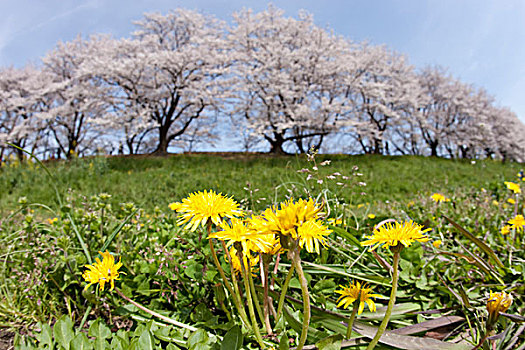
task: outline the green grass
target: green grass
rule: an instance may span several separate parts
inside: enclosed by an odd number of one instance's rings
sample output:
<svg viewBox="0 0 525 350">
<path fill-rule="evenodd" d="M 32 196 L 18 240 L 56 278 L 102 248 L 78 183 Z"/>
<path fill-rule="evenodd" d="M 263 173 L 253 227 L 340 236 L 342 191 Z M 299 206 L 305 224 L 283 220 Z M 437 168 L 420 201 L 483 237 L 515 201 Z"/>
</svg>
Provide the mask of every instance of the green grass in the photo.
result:
<svg viewBox="0 0 525 350">
<path fill-rule="evenodd" d="M 133 202 L 144 208 L 165 207 L 168 203 L 185 197 L 189 192 L 206 189 L 213 189 L 233 196 L 239 200 L 250 197 L 244 187 L 260 190 L 253 195 L 257 198 L 267 198 L 256 205 L 259 209 L 273 201 L 283 199 L 291 185 L 305 183 L 306 174 L 298 174 L 297 170 L 314 166 L 301 156 L 274 157 L 250 155 L 215 156 L 211 155 L 176 155 L 168 157 L 124 157 L 77 159 L 71 162 L 46 163 L 56 178 L 57 187 L 64 192 L 69 188 L 77 193 L 89 196 L 104 192 L 112 194 L 114 202 Z M 360 202 L 409 201 L 419 194 L 429 194 L 436 191 L 450 194 L 463 188 L 489 187 L 506 179 L 513 179 L 522 165 L 488 160 L 474 162 L 419 157 L 352 156 L 331 155 L 317 156 L 317 163 L 327 159 L 333 160 L 331 164 L 325 167 L 319 166 L 321 175 L 336 172 L 349 176 L 348 186 L 339 192 L 341 199 L 355 204 Z M 4 167 L 0 170 L 0 182 L 1 192 L 0 207 L 2 211 L 14 208 L 19 197 L 25 196 L 32 203 L 53 204 L 55 196 L 50 180 L 43 170 L 33 167 L 24 166 L 16 168 Z M 363 176 L 351 176 L 354 165 Z M 327 186 L 335 191 L 339 188 L 334 181 Z M 355 186 L 358 181 L 367 183 L 365 187 Z M 310 180 L 310 186 L 316 185 L 314 180 Z"/>
<path fill-rule="evenodd" d="M 201 238 L 202 229 L 192 232 L 177 224 L 177 216 L 168 210 L 168 202 L 179 201 L 193 191 L 211 189 L 234 196 L 244 209 L 256 209 L 254 213 L 289 196 L 323 195 L 326 199 L 323 211 L 331 218 L 340 218 L 319 255 L 301 251 L 313 304 L 321 309 L 314 310 L 308 342 L 312 344 L 345 331 L 340 324 L 351 312 L 337 307 L 335 289 L 355 278 L 370 283 L 376 293 L 387 296 L 390 291 L 388 274 L 377 256 L 366 251 L 359 242 L 371 234 L 374 226 L 386 219 L 413 220 L 429 229 L 429 242 L 414 244 L 402 251 L 400 282 L 396 303 L 399 313 L 391 322 L 391 328 L 418 324 L 428 319 L 412 311 L 447 310 L 447 315 L 468 318 L 468 323 L 458 324 L 446 341 L 466 334 L 470 349 L 479 342 L 486 323 L 486 302 L 489 291 L 508 291 L 516 299 L 508 313 L 523 314 L 524 277 L 523 234 L 517 231 L 503 236 L 499 230 L 517 214 L 524 214 L 522 194 L 513 194 L 503 181 L 517 181 L 516 175 L 523 165 L 490 161 L 456 161 L 434 158 L 324 155 L 309 163 L 303 156 L 272 157 L 265 155 L 223 154 L 219 155 L 193 154 L 160 158 L 147 156 L 79 159 L 68 162 L 47 162 L 53 180 L 32 163 L 19 167 L 4 166 L 0 171 L 0 326 L 11 328 L 18 334 L 14 344 L 43 347 L 54 334 L 54 343 L 69 347 L 69 337 L 59 337 L 50 327 L 73 336 L 83 323 L 83 345 L 93 345 L 92 333 L 96 330 L 109 334 L 123 319 L 127 323 L 119 334 L 132 342 L 151 339 L 162 349 L 172 342 L 183 347 L 203 337 L 203 348 L 217 347 L 233 328 L 226 311 L 234 309 L 229 298 L 223 299 L 222 283 L 211 257 L 210 241 Z M 114 292 L 85 291 L 82 275 L 89 260 L 106 247 L 123 261 L 122 275 L 115 286 L 129 297 L 147 307 L 199 329 L 191 334 L 175 328 L 156 328 Z M 286 302 L 288 309 L 284 322 L 287 332 L 277 329 L 278 339 L 297 339 L 301 331 L 300 317 L 303 303 Z M 285 253 L 272 260 L 272 277 L 278 294 L 291 264 Z M 506 332 L 499 348 L 510 349 L 517 326 L 503 319 L 496 327 L 498 333 Z M 287 293 L 300 301 L 302 295 L 295 276 Z M 434 191 L 444 194 L 450 201 L 438 204 L 429 198 Z M 366 325 L 376 325 L 381 316 L 366 312 Z M 389 250 L 378 248 L 376 254 L 391 262 Z M 58 209 L 54 186 L 61 192 L 63 206 Z M 243 343 L 255 348 L 253 336 L 248 332 Z M 386 297 L 375 301 L 385 307 Z M 437 240 L 443 241 L 439 248 L 432 247 Z M 256 288 L 262 286 L 257 273 Z M 363 206 L 348 206 L 339 204 L 367 204 Z M 120 348 L 134 348 L 126 342 Z M 320 165 L 329 158 L 332 164 Z M 119 341 L 117 335 L 107 342 Z M 326 176 L 338 173 L 333 180 Z M 19 203 L 20 196 L 28 199 Z M 516 205 L 508 204 L 511 197 Z"/>
</svg>

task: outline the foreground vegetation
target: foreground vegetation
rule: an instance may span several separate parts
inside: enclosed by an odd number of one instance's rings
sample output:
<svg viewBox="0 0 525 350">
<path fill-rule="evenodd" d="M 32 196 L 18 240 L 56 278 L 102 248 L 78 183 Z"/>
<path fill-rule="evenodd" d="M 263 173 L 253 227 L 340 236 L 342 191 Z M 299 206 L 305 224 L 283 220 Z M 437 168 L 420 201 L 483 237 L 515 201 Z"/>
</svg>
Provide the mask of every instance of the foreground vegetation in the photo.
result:
<svg viewBox="0 0 525 350">
<path fill-rule="evenodd" d="M 523 214 L 523 195 L 504 182 L 524 183 L 517 176 L 519 165 L 482 161 L 472 163 L 413 157 L 391 158 L 330 156 L 305 159 L 290 157 L 267 158 L 194 155 L 167 158 L 95 158 L 48 164 L 52 178 L 38 165 L 3 167 L 0 176 L 2 189 L 0 233 L 2 261 L 0 323 L 17 331 L 16 345 L 20 348 L 109 348 L 231 349 L 267 347 L 289 348 L 305 340 L 308 348 L 333 349 L 349 346 L 366 348 L 388 310 L 393 260 L 399 254 L 399 282 L 393 309 L 386 340 L 382 338 L 377 348 L 428 349 L 469 349 L 494 343 L 501 349 L 523 348 L 524 327 L 515 322 L 522 322 L 525 277 L 522 226 L 517 221 L 509 221 Z M 265 261 L 264 254 L 250 256 L 253 261 L 260 256 L 259 263 L 253 265 L 253 289 L 241 283 L 249 280 L 247 271 L 237 276 L 241 290 L 230 292 L 228 285 L 234 276 L 219 241 L 209 245 L 208 234 L 226 230 L 213 224 L 191 231 L 177 224 L 177 204 L 191 192 L 210 188 L 232 196 L 251 217 L 289 198 L 313 198 L 323 208 L 316 220 L 331 231 L 318 255 L 306 246 L 296 247 L 296 254 L 284 253 Z M 402 222 L 411 220 L 426 227 L 429 240 L 422 239 L 399 251 L 379 248 L 372 253 L 360 244 L 373 234 L 375 226 L 390 218 Z M 84 265 L 92 263 L 108 250 L 123 264 L 114 291 L 100 290 L 97 286 L 85 289 Z M 338 306 L 339 291 L 359 281 L 374 289 L 377 313 L 368 308 L 357 316 L 352 330 L 346 327 L 353 315 L 351 302 L 346 310 Z M 490 303 L 498 291 L 513 296 L 513 302 L 506 307 Z M 311 302 L 309 326 L 306 322 L 305 285 Z M 239 301 L 246 306 L 247 323 L 239 307 Z M 278 303 L 281 295 L 285 295 L 280 318 Z M 214 264 L 214 248 L 219 258 L 219 265 Z M 260 300 L 261 310 L 247 310 L 257 305 Z M 297 274 L 288 274 L 293 264 Z"/>
</svg>

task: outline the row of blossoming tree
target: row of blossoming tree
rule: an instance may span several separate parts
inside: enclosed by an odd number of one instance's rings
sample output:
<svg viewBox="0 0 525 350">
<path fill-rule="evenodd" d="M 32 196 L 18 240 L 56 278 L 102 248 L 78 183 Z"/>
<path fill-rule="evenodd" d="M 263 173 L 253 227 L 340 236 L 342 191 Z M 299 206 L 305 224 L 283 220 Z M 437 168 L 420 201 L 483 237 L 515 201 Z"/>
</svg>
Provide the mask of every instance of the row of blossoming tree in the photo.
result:
<svg viewBox="0 0 525 350">
<path fill-rule="evenodd" d="M 285 17 L 282 11 L 271 6 L 258 14 L 246 9 L 234 14 L 231 25 L 193 11 L 178 9 L 165 14 L 146 14 L 130 37 L 118 39 L 103 34 L 60 43 L 42 59 L 40 64 L 20 68 L 4 67 L 0 69 L 0 156 L 4 158 L 15 150 L 4 145 L 9 142 L 45 158 L 102 153 L 167 153 L 169 147 L 190 150 L 200 143 L 225 145 L 225 140 L 236 140 L 237 149 L 304 152 L 312 147 L 332 151 L 358 153 L 433 155 L 451 157 L 499 157 L 522 161 L 525 148 L 525 127 L 511 110 L 496 105 L 494 98 L 484 90 L 462 82 L 438 66 L 417 70 L 401 55 L 386 47 L 354 42 L 315 25 L 311 15 L 301 12 L 297 18 Z"/>
</svg>

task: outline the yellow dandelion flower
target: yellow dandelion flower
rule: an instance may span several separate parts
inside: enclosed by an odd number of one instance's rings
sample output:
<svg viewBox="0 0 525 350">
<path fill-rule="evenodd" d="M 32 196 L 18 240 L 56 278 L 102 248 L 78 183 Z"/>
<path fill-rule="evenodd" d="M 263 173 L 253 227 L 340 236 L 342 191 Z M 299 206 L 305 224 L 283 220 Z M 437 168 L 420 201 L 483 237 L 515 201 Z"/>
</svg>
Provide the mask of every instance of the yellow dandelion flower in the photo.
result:
<svg viewBox="0 0 525 350">
<path fill-rule="evenodd" d="M 342 290 L 336 290 L 335 292 L 342 295 L 337 299 L 337 307 L 342 307 L 347 309 L 358 299 L 360 300 L 358 312 L 359 316 L 363 312 L 365 303 L 367 304 L 371 312 L 376 312 L 376 307 L 375 303 L 371 298 L 383 297 L 378 294 L 373 294 L 371 288 L 367 288 L 366 284 L 361 285 L 361 283 L 357 281 L 350 284 L 346 287 L 341 285 Z"/>
<path fill-rule="evenodd" d="M 523 215 L 517 215 L 512 219 L 507 222 L 511 225 L 510 227 L 511 229 L 515 229 L 517 232 L 521 232 L 524 230 L 525 224 L 525 219 Z"/>
<path fill-rule="evenodd" d="M 181 204 L 182 203 L 180 203 L 173 202 L 168 205 L 169 209 L 173 211 L 177 211 L 180 208 Z"/>
<path fill-rule="evenodd" d="M 217 194 L 212 190 L 208 191 L 205 190 L 202 192 L 191 193 L 188 197 L 183 199 L 181 203 L 172 203 L 180 217 L 178 224 L 180 226 L 186 224 L 185 228 L 194 231 L 201 225 L 204 227 L 209 219 L 216 225 L 220 224 L 223 218 L 229 218 L 238 217 L 244 215 L 238 204 L 232 198 L 224 197 L 221 193 Z"/>
<path fill-rule="evenodd" d="M 497 200 L 493 200 L 492 203 L 494 206 L 499 206 L 499 202 Z"/>
<path fill-rule="evenodd" d="M 299 244 L 302 249 L 305 245 L 307 251 L 311 253 L 315 251 L 318 255 L 320 253 L 319 244 L 326 245 L 326 238 L 332 231 L 323 225 L 320 221 L 316 220 L 309 220 L 298 227 L 297 231 L 299 238 Z"/>
<path fill-rule="evenodd" d="M 48 224 L 52 225 L 59 220 L 57 219 L 59 218 L 55 217 L 51 219 L 47 219 Z"/>
<path fill-rule="evenodd" d="M 432 244 L 435 248 L 439 248 L 442 243 L 442 241 L 440 240 L 436 240 L 432 242 Z"/>
<path fill-rule="evenodd" d="M 365 204 L 358 204 L 357 207 L 357 209 L 359 209 L 365 206 L 363 205 Z"/>
<path fill-rule="evenodd" d="M 500 232 L 501 232 L 502 235 L 506 235 L 510 233 L 511 227 L 508 225 L 506 225 L 502 227 Z"/>
<path fill-rule="evenodd" d="M 512 182 L 504 182 L 506 186 L 509 190 L 513 191 L 513 193 L 517 194 L 521 193 L 521 189 L 519 184 Z"/>
<path fill-rule="evenodd" d="M 515 204 L 515 200 L 513 198 L 510 198 L 506 201 L 509 203 L 513 205 Z"/>
<path fill-rule="evenodd" d="M 407 203 L 407 207 L 409 208 L 415 205 L 415 203 L 413 200 Z"/>
<path fill-rule="evenodd" d="M 230 254 L 232 265 L 234 272 L 238 273 L 242 273 L 241 267 L 240 260 L 237 254 L 237 251 L 233 246 L 230 250 Z M 250 257 L 250 261 L 251 271 L 252 271 L 256 268 L 259 263 L 259 257 L 258 255 L 254 257 Z M 243 253 L 243 261 L 245 269 L 248 270 L 248 262 L 247 255 Z M 253 276 L 254 275 L 253 272 L 252 273 Z"/>
<path fill-rule="evenodd" d="M 242 245 L 244 255 L 247 254 L 254 250 L 265 252 L 268 251 L 272 248 L 267 240 L 268 239 L 267 235 L 261 235 L 247 227 L 244 221 L 236 218 L 232 218 L 230 223 L 224 221 L 219 225 L 222 230 L 210 234 L 208 238 L 215 238 L 221 240 L 228 241 L 226 245 L 228 247 L 238 242 Z"/>
<path fill-rule="evenodd" d="M 342 219 L 329 218 L 327 221 L 327 223 L 334 226 L 337 225 L 341 225 L 342 223 Z"/>
<path fill-rule="evenodd" d="M 251 251 L 258 252 L 271 255 L 275 255 L 279 253 L 284 251 L 280 243 L 279 237 L 274 234 L 268 234 L 266 235 L 260 235 L 261 239 L 266 243 L 267 249 L 265 250 L 261 250 L 255 245 L 251 243 L 251 241 L 248 242 L 248 245 Z"/>
<path fill-rule="evenodd" d="M 305 222 L 318 217 L 318 215 L 322 209 L 322 206 L 318 205 L 311 197 L 307 201 L 303 199 L 299 199 L 298 201 L 294 203 L 295 209 L 297 213 L 297 220 L 301 223 Z"/>
<path fill-rule="evenodd" d="M 500 312 L 506 312 L 512 304 L 513 300 L 511 295 L 504 292 L 494 292 L 490 291 L 490 295 L 486 306 L 489 313 L 489 317 L 494 320 L 498 317 Z"/>
<path fill-rule="evenodd" d="M 85 267 L 89 269 L 85 271 L 82 276 L 89 284 L 84 288 L 86 289 L 93 284 L 99 283 L 99 287 L 101 291 L 104 290 L 105 283 L 109 282 L 112 285 L 110 290 L 114 290 L 114 281 L 119 279 L 119 274 L 118 270 L 122 265 L 121 261 L 115 264 L 114 257 L 107 251 L 103 253 L 99 251 L 99 253 L 103 258 L 102 262 L 98 257 L 95 263 L 91 265 L 85 265 Z"/>
<path fill-rule="evenodd" d="M 450 200 L 443 195 L 439 193 L 435 193 L 433 194 L 432 194 L 431 198 L 437 203 L 445 202 L 449 202 Z"/>
<path fill-rule="evenodd" d="M 260 216 L 256 216 L 250 219 L 250 227 L 259 233 L 264 234 L 275 233 L 273 234 L 291 235 L 294 239 L 297 238 L 297 228 L 303 223 L 317 218 L 322 207 L 315 203 L 311 197 L 308 201 L 301 199 L 295 202 L 291 199 L 280 204 L 280 207 L 274 207 L 266 209 Z"/>
<path fill-rule="evenodd" d="M 368 217 L 370 219 L 375 219 L 376 217 L 376 215 L 374 214 L 369 214 Z"/>
<path fill-rule="evenodd" d="M 395 222 L 393 226 L 390 222 L 385 224 L 374 230 L 373 235 L 369 236 L 365 236 L 368 240 L 361 242 L 361 246 L 368 246 L 373 245 L 369 250 L 373 250 L 382 245 L 385 247 L 395 247 L 400 243 L 406 247 L 410 246 L 412 242 L 416 241 L 423 242 L 429 241 L 429 237 L 423 234 L 431 230 L 430 228 L 423 230 L 423 226 L 408 220 L 402 224 Z"/>
</svg>

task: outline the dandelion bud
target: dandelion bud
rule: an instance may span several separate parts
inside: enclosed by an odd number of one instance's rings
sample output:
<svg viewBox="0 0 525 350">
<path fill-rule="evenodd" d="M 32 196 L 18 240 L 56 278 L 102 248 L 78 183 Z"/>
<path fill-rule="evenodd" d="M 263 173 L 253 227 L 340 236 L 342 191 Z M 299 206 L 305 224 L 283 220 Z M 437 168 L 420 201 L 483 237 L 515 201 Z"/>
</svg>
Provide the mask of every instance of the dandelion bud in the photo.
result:
<svg viewBox="0 0 525 350">
<path fill-rule="evenodd" d="M 493 293 L 491 290 L 489 298 L 487 302 L 487 308 L 489 315 L 487 322 L 487 328 L 491 329 L 498 319 L 500 312 L 506 312 L 512 304 L 513 299 L 511 295 L 504 292 L 499 292 Z"/>
</svg>

